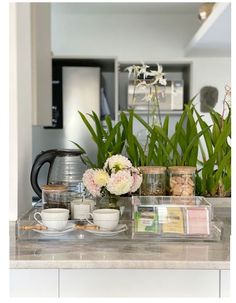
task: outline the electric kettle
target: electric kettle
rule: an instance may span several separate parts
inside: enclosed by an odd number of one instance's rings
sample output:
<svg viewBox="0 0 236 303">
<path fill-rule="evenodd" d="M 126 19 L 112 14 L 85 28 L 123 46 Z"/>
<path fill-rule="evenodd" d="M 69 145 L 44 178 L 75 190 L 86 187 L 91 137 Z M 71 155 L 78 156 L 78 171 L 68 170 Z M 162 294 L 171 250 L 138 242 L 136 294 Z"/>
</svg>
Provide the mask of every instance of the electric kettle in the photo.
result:
<svg viewBox="0 0 236 303">
<path fill-rule="evenodd" d="M 47 178 L 47 184 L 62 184 L 66 185 L 70 188 L 81 185 L 82 181 L 83 174 L 87 168 L 83 160 L 82 156 L 82 152 L 78 150 L 66 149 L 51 149 L 53 150 L 42 151 L 35 159 L 31 170 L 31 174 L 30 178 L 32 187 L 36 194 L 41 198 L 42 196 L 42 191 L 38 183 L 38 178 L 39 172 L 41 168 L 45 163 L 49 163 L 49 168 Z"/>
</svg>

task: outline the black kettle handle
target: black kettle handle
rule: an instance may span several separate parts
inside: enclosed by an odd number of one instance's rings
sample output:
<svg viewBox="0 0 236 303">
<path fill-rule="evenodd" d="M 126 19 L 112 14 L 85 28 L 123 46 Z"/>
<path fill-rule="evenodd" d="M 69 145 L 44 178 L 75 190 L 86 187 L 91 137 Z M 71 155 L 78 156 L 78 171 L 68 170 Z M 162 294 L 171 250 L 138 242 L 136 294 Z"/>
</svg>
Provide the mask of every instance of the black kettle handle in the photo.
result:
<svg viewBox="0 0 236 303">
<path fill-rule="evenodd" d="M 45 163 L 49 163 L 50 167 L 49 166 L 49 171 L 57 153 L 57 149 L 51 149 L 53 150 L 42 151 L 35 159 L 31 170 L 31 174 L 30 178 L 32 187 L 36 194 L 41 198 L 42 196 L 42 191 L 38 183 L 38 176 L 40 169 L 43 165 Z"/>
</svg>

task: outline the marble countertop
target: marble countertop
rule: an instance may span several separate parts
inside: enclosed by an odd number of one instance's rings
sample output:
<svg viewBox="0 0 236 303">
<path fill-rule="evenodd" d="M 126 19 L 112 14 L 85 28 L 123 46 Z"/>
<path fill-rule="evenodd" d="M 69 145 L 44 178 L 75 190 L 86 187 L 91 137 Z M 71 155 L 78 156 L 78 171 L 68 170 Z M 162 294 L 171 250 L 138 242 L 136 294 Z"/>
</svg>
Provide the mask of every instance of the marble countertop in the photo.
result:
<svg viewBox="0 0 236 303">
<path fill-rule="evenodd" d="M 159 241 L 152 237 L 145 239 L 136 239 L 131 236 L 130 229 L 124 233 L 112 238 L 97 237 L 85 232 L 74 231 L 67 235 L 57 239 L 49 238 L 41 238 L 39 234 L 32 232 L 31 236 L 16 240 L 15 233 L 15 222 L 10 222 L 10 268 L 54 268 L 58 269 L 63 268 L 108 268 L 157 269 L 230 269 L 230 208 L 226 207 L 215 207 L 215 215 L 224 222 L 224 232 L 222 240 L 218 242 L 187 242 Z"/>
</svg>

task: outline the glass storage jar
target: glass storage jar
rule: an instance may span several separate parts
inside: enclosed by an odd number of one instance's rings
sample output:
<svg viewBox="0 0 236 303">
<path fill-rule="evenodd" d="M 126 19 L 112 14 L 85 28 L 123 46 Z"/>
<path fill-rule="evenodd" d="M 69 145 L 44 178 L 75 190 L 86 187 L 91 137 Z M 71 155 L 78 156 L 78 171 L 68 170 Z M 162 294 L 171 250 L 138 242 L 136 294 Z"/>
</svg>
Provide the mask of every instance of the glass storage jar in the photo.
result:
<svg viewBox="0 0 236 303">
<path fill-rule="evenodd" d="M 71 201 L 78 198 L 81 198 L 81 194 L 80 192 L 68 190 L 68 187 L 64 185 L 54 184 L 53 185 L 49 184 L 51 185 L 46 185 L 42 186 L 42 201 L 43 207 L 44 209 L 51 208 L 64 208 L 69 210 L 69 219 L 71 219 Z"/>
<path fill-rule="evenodd" d="M 173 166 L 168 168 L 169 174 L 169 187 L 170 195 L 175 196 L 194 196 L 195 194 L 195 177 L 196 167 L 186 166 Z"/>
<path fill-rule="evenodd" d="M 145 196 L 162 196 L 166 194 L 166 167 L 158 166 L 143 166 L 139 168 L 143 175 L 143 180 L 140 189 L 140 195 Z"/>
</svg>

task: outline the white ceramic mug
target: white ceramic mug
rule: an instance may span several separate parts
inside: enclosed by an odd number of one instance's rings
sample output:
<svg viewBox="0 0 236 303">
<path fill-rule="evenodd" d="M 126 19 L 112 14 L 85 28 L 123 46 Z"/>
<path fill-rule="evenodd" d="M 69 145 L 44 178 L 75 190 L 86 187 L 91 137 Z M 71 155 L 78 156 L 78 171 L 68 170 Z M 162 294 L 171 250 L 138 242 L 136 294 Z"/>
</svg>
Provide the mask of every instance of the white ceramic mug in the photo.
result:
<svg viewBox="0 0 236 303">
<path fill-rule="evenodd" d="M 50 208 L 48 209 L 44 209 L 40 212 L 36 212 L 34 215 L 34 219 L 40 224 L 45 226 L 49 228 L 47 229 L 63 230 L 66 226 L 68 221 L 69 215 L 69 211 L 68 209 L 60 208 Z M 37 216 L 41 218 L 39 220 L 37 217 Z"/>
<path fill-rule="evenodd" d="M 119 221 L 120 211 L 116 209 L 96 209 L 98 210 L 94 210 L 92 214 L 91 212 L 91 215 L 93 219 L 93 223 L 91 222 L 87 219 L 87 220 L 90 224 L 94 224 L 100 227 L 100 229 L 109 230 L 114 230 L 118 225 Z"/>
</svg>

